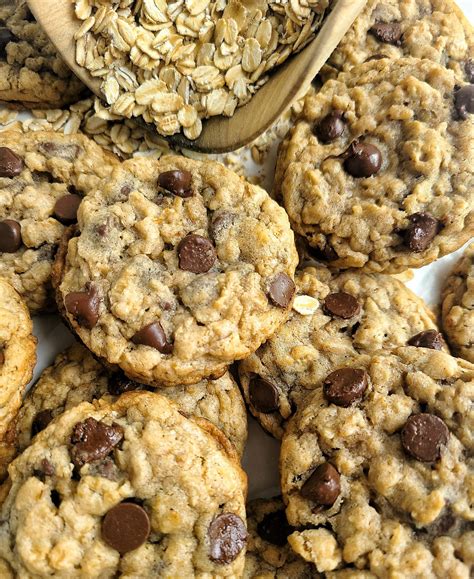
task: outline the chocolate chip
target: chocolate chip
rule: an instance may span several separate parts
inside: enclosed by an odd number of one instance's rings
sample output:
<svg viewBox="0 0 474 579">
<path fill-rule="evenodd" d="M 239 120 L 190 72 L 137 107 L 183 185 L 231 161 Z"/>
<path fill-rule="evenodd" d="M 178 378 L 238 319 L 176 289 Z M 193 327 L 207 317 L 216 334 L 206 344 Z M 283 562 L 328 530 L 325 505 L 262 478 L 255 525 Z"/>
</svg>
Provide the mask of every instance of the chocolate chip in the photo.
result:
<svg viewBox="0 0 474 579">
<path fill-rule="evenodd" d="M 46 476 L 53 476 L 55 473 L 55 468 L 53 464 L 49 461 L 46 459 L 42 459 L 41 464 L 41 470 L 44 474 Z"/>
<path fill-rule="evenodd" d="M 474 113 L 474 85 L 466 85 L 457 90 L 455 94 L 455 106 L 459 116 L 462 119 L 466 119 L 469 113 Z"/>
<path fill-rule="evenodd" d="M 72 292 L 66 295 L 64 300 L 66 309 L 76 320 L 79 325 L 89 329 L 94 328 L 99 318 L 99 310 L 100 300 L 97 291 L 94 286 L 89 286 L 86 291 L 78 292 Z"/>
<path fill-rule="evenodd" d="M 294 282 L 286 273 L 278 273 L 272 280 L 269 285 L 268 292 L 268 297 L 274 305 L 284 308 L 288 307 L 295 293 L 296 289 Z"/>
<path fill-rule="evenodd" d="M 402 31 L 400 23 L 392 22 L 394 23 L 387 23 L 379 22 L 381 23 L 376 23 L 370 28 L 369 32 L 377 38 L 381 42 L 394 45 L 400 45 L 401 35 L 402 37 Z"/>
<path fill-rule="evenodd" d="M 62 501 L 62 499 L 60 494 L 57 490 L 53 489 L 50 492 L 51 501 L 57 509 L 60 505 Z"/>
<path fill-rule="evenodd" d="M 6 56 L 6 46 L 17 38 L 15 36 L 9 29 L 1 27 L 3 28 L 0 28 L 0 55 L 4 56 L 5 54 Z"/>
<path fill-rule="evenodd" d="M 284 509 L 282 509 L 268 514 L 257 524 L 257 533 L 262 539 L 272 544 L 282 547 L 286 545 L 288 536 L 294 531 L 294 528 L 289 525 Z"/>
<path fill-rule="evenodd" d="M 214 264 L 217 258 L 215 249 L 211 242 L 206 238 L 196 234 L 189 234 L 182 239 L 178 246 L 179 267 L 183 270 L 195 273 L 204 273 L 210 270 Z"/>
<path fill-rule="evenodd" d="M 215 517 L 211 523 L 208 530 L 208 536 L 210 544 L 210 559 L 217 563 L 224 564 L 228 564 L 235 560 L 245 546 L 247 538 L 247 531 L 244 523 L 240 517 L 232 513 L 224 513 Z"/>
<path fill-rule="evenodd" d="M 167 341 L 166 335 L 160 323 L 161 322 L 154 322 L 145 326 L 134 334 L 131 339 L 134 344 L 149 346 L 156 349 L 164 354 L 170 354 L 173 348 L 171 343 Z"/>
<path fill-rule="evenodd" d="M 79 195 L 75 194 L 67 194 L 62 197 L 56 201 L 54 208 L 54 214 L 57 219 L 62 223 L 67 224 L 71 224 L 77 222 L 77 212 L 82 199 Z"/>
<path fill-rule="evenodd" d="M 108 382 L 108 389 L 109 393 L 115 396 L 118 396 L 124 393 L 136 390 L 142 387 L 143 385 L 130 379 L 123 374 L 117 373 L 110 378 Z"/>
<path fill-rule="evenodd" d="M 14 253 L 22 246 L 21 228 L 20 224 L 16 221 L 8 219 L 0 222 L 0 252 L 9 253 Z"/>
<path fill-rule="evenodd" d="M 88 474 L 92 476 L 99 476 L 107 479 L 113 481 L 118 481 L 120 477 L 120 470 L 110 456 L 106 456 L 103 460 L 98 461 L 94 461 L 89 467 Z"/>
<path fill-rule="evenodd" d="M 474 60 L 470 59 L 465 62 L 465 63 L 464 67 L 468 83 L 474 83 Z"/>
<path fill-rule="evenodd" d="M 340 476 L 338 472 L 332 464 L 326 462 L 318 466 L 304 484 L 301 489 L 301 495 L 305 498 L 323 506 L 332 506 L 336 500 L 340 493 Z"/>
<path fill-rule="evenodd" d="M 23 169 L 23 162 L 18 155 L 15 154 L 12 150 L 7 147 L 0 147 L 0 177 L 6 177 L 10 178 L 15 177 L 21 173 Z"/>
<path fill-rule="evenodd" d="M 345 123 L 343 119 L 343 112 L 337 110 L 330 113 L 320 121 L 318 125 L 315 128 L 315 132 L 319 140 L 325 143 L 333 141 L 344 133 Z"/>
<path fill-rule="evenodd" d="M 257 375 L 251 378 L 249 385 L 249 398 L 252 405 L 258 412 L 265 413 L 271 413 L 279 409 L 279 401 L 278 390 L 273 384 Z"/>
<path fill-rule="evenodd" d="M 404 449 L 408 454 L 419 461 L 428 462 L 433 462 L 439 460 L 441 453 L 441 447 L 447 444 L 449 433 L 447 426 L 441 419 L 434 415 L 426 413 L 421 413 L 409 417 L 401 432 L 401 442 Z"/>
<path fill-rule="evenodd" d="M 210 235 L 215 242 L 222 234 L 225 230 L 232 226 L 237 216 L 233 213 L 226 211 L 220 211 L 214 215 L 210 227 Z"/>
<path fill-rule="evenodd" d="M 368 385 L 368 376 L 365 370 L 353 368 L 341 368 L 330 373 L 323 382 L 324 392 L 329 401 L 341 407 L 347 407 L 356 402 L 360 401 L 363 397 Z"/>
<path fill-rule="evenodd" d="M 85 464 L 101 459 L 108 455 L 112 450 L 123 438 L 123 429 L 118 425 L 109 426 L 92 418 L 87 418 L 86 420 L 75 425 L 71 437 L 72 448 L 71 449 L 71 455 L 73 463 L 79 468 Z"/>
<path fill-rule="evenodd" d="M 354 177 L 359 178 L 369 177 L 375 174 L 380 170 L 382 163 L 382 155 L 379 149 L 375 146 L 369 143 L 354 142 L 350 146 L 347 152 L 347 156 L 344 162 L 344 167 L 347 172 Z"/>
<path fill-rule="evenodd" d="M 434 329 L 420 332 L 408 340 L 407 344 L 411 346 L 419 347 L 428 348 L 436 350 L 442 350 L 444 346 L 444 340 L 442 334 L 436 330 L 432 330 Z"/>
<path fill-rule="evenodd" d="M 137 504 L 130 502 L 121 502 L 107 512 L 102 522 L 102 538 L 106 543 L 121 554 L 127 553 L 136 549 L 146 542 L 149 536 L 151 528 L 150 521 L 147 513 L 143 507 Z"/>
<path fill-rule="evenodd" d="M 5 361 L 5 356 L 3 350 L 0 350 L 0 365 L 3 365 Z"/>
<path fill-rule="evenodd" d="M 193 194 L 191 187 L 192 176 L 190 172 L 183 170 L 174 170 L 161 173 L 158 178 L 158 184 L 160 187 L 173 194 L 183 198 L 191 197 Z"/>
<path fill-rule="evenodd" d="M 427 249 L 439 231 L 440 225 L 439 221 L 430 215 L 429 213 L 422 212 L 410 215 L 408 218 L 411 222 L 409 227 L 404 231 L 404 243 L 412 252 L 421 252 Z"/>
<path fill-rule="evenodd" d="M 41 411 L 37 413 L 32 422 L 31 429 L 31 436 L 34 436 L 46 428 L 53 418 L 53 413 L 51 409 L 47 409 Z"/>
<path fill-rule="evenodd" d="M 339 317 L 343 319 L 348 319 L 356 315 L 360 312 L 360 304 L 354 296 L 345 292 L 336 292 L 328 295 L 325 299 L 324 304 L 324 308 L 327 314 Z"/>
</svg>

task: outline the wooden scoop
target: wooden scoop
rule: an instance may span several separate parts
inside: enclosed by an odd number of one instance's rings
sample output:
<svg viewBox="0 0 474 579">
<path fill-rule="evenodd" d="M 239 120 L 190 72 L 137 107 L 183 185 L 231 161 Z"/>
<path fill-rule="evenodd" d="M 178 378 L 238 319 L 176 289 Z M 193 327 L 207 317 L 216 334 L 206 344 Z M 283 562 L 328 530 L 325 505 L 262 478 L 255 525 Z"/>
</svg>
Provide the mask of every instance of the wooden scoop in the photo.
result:
<svg viewBox="0 0 474 579">
<path fill-rule="evenodd" d="M 274 123 L 279 116 L 299 97 L 307 91 L 314 78 L 367 2 L 367 0 L 336 0 L 332 10 L 326 18 L 317 36 L 304 50 L 290 58 L 271 75 L 268 81 L 252 98 L 247 104 L 237 109 L 233 117 L 218 116 L 204 121 L 202 133 L 196 140 L 192 141 L 179 134 L 167 138 L 171 144 L 205 153 L 220 153 L 235 150 L 251 142 Z M 91 76 L 89 72 L 76 63 L 74 35 L 81 23 L 75 16 L 71 0 L 27 0 L 32 13 L 48 35 L 63 59 L 78 77 L 97 95 L 101 97 L 100 80 Z M 152 131 L 156 130 L 152 125 L 146 125 Z"/>
</svg>

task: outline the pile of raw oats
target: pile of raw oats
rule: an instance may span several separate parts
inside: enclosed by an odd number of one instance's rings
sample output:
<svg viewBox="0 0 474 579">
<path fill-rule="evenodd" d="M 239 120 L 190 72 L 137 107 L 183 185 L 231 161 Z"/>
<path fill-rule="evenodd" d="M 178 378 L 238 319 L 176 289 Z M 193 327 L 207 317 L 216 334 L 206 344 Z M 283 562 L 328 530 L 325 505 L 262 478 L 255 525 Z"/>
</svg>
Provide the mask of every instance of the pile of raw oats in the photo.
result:
<svg viewBox="0 0 474 579">
<path fill-rule="evenodd" d="M 267 80 L 269 72 L 307 44 L 318 30 L 331 0 L 177 0 L 173 2 L 162 0 L 74 0 L 76 16 L 83 22 L 76 35 L 76 61 L 101 80 L 101 89 L 108 105 L 108 114 L 129 119 L 141 116 L 146 122 L 154 124 L 161 135 L 173 135 L 181 130 L 188 139 L 196 139 L 202 131 L 201 119 L 217 115 L 232 116 L 236 108 L 248 102 L 261 85 Z M 134 132 L 136 128 L 125 124 L 119 130 Z"/>
</svg>

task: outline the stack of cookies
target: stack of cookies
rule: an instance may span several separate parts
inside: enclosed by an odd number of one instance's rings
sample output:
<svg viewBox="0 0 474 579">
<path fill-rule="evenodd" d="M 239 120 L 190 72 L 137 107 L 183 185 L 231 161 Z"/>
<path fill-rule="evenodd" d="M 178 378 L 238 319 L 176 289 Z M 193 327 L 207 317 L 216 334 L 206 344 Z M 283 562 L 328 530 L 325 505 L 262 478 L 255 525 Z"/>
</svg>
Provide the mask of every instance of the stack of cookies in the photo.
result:
<svg viewBox="0 0 474 579">
<path fill-rule="evenodd" d="M 298 119 L 280 145 L 272 195 L 213 160 L 179 156 L 119 158 L 82 133 L 0 131 L 0 517 L 0 577 L 141 577 L 352 578 L 468 578 L 474 567 L 473 501 L 474 497 L 474 245 L 470 245 L 443 284 L 440 320 L 402 281 L 408 269 L 423 266 L 459 249 L 474 236 L 474 37 L 472 28 L 452 0 L 370 0 L 321 73 L 321 89 L 308 93 Z M 0 6 L 0 99 L 25 106 L 63 106 L 80 97 L 80 91 L 21 0 Z M 240 465 L 247 438 L 247 408 L 270 436 L 280 440 L 281 495 L 247 502 L 247 475 Z M 57 313 L 78 341 L 57 356 L 27 392 L 37 357 L 31 315 Z M 37 91 L 38 82 L 52 90 Z"/>
</svg>

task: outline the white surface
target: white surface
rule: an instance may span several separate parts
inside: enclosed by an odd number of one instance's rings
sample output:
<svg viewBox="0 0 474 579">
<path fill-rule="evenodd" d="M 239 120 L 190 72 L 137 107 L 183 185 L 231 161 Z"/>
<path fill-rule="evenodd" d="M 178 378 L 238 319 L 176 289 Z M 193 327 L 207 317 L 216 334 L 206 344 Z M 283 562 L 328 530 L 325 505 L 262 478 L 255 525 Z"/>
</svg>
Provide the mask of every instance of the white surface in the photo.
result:
<svg viewBox="0 0 474 579">
<path fill-rule="evenodd" d="M 243 461 L 244 467 L 249 476 L 249 495 L 251 499 L 260 496 L 270 496 L 278 491 L 279 482 L 278 477 L 278 459 L 279 443 L 264 432 L 259 425 L 253 418 L 249 417 L 249 440 Z M 33 382 L 37 379 L 43 369 L 52 362 L 56 354 L 64 349 L 74 341 L 73 337 L 57 316 L 42 316 L 34 319 L 34 332 L 39 340 L 37 365 L 35 371 Z M 407 285 L 415 292 L 422 297 L 432 306 L 436 307 L 439 302 L 439 292 L 445 278 L 462 251 L 459 251 L 423 268 L 414 271 L 414 277 Z M 459 0 L 458 3 L 472 22 L 474 21 L 474 3 L 470 0 Z M 261 171 L 261 167 L 248 163 L 249 174 L 256 174 Z M 274 164 L 275 154 L 269 156 L 268 163 L 269 167 Z"/>
</svg>

